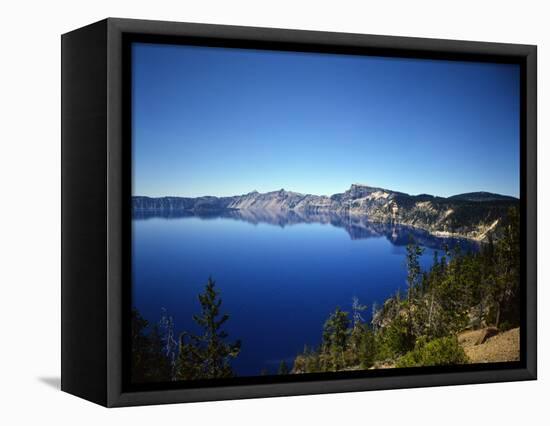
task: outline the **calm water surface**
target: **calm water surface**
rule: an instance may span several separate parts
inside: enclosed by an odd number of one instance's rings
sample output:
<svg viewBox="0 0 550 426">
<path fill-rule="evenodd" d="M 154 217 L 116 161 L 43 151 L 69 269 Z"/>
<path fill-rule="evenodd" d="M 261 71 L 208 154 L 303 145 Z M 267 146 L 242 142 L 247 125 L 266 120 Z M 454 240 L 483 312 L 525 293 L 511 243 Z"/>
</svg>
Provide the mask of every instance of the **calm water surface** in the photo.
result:
<svg viewBox="0 0 550 426">
<path fill-rule="evenodd" d="M 435 249 L 440 251 L 445 244 L 459 244 L 466 249 L 477 249 L 474 244 L 456 240 L 434 238 L 424 232 L 409 228 L 369 223 L 364 220 L 334 217 L 308 217 L 260 212 L 247 212 L 205 217 L 157 217 L 135 213 L 133 224 L 133 304 L 150 323 L 159 322 L 163 307 L 174 319 L 176 331 L 199 332 L 191 317 L 200 311 L 197 295 L 202 292 L 209 275 L 215 279 L 223 301 L 221 310 L 231 315 L 225 327 L 231 341 L 238 339 L 242 341 L 242 352 L 232 364 L 238 375 L 258 375 L 263 368 L 275 374 L 281 360 L 286 360 L 289 365 L 305 345 L 315 346 L 320 343 L 322 325 L 330 313 L 338 306 L 350 312 L 353 296 L 369 306 L 369 314 L 363 316 L 368 320 L 373 303 L 381 304 L 399 288 L 406 290 L 405 250 L 410 234 L 426 249 L 420 263 L 423 268 L 430 267 Z"/>
</svg>

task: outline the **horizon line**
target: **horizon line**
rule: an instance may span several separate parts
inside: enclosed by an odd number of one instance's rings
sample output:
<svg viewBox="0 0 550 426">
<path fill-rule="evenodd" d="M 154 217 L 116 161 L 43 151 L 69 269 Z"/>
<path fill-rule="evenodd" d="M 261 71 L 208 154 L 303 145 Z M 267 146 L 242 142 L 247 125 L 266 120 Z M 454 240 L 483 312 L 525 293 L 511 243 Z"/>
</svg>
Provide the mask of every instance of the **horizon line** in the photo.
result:
<svg viewBox="0 0 550 426">
<path fill-rule="evenodd" d="M 317 194 L 305 192 L 300 192 L 286 189 L 282 187 L 281 188 L 264 192 L 260 192 L 256 190 L 240 193 L 235 193 L 231 195 L 215 195 L 209 194 L 192 196 L 186 195 L 146 195 L 132 194 L 132 197 L 164 198 L 170 197 L 181 198 L 189 198 L 212 197 L 220 198 L 227 197 L 240 196 L 255 193 L 266 194 L 283 191 L 287 192 L 291 192 L 302 195 L 309 195 L 330 197 L 337 194 L 341 194 L 351 189 L 352 186 L 361 186 L 376 189 L 413 196 L 426 195 L 437 198 L 448 198 L 460 195 L 476 193 L 485 193 L 514 198 L 520 200 L 519 196 L 484 190 L 475 190 L 466 192 L 462 192 L 447 196 L 438 195 L 422 192 L 414 194 L 392 189 L 385 188 L 381 186 L 359 183 L 353 183 L 344 191 L 331 194 Z"/>
</svg>

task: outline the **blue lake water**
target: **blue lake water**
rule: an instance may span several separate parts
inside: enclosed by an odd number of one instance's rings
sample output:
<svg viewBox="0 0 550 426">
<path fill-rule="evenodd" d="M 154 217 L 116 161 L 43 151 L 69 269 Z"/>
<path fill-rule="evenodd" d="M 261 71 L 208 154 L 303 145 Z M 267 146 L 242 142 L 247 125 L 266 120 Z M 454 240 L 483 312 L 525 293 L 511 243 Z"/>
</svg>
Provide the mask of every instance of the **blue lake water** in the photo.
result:
<svg viewBox="0 0 550 426">
<path fill-rule="evenodd" d="M 136 214 L 133 220 L 133 270 L 132 303 L 150 323 L 159 322 L 163 307 L 174 319 L 176 331 L 199 332 L 191 317 L 200 311 L 197 295 L 202 292 L 209 276 L 213 277 L 223 300 L 222 311 L 231 315 L 225 326 L 230 342 L 240 338 L 242 345 L 241 353 L 232 363 L 237 375 L 258 375 L 263 368 L 275 375 L 281 360 L 286 360 L 290 367 L 294 358 L 306 345 L 315 346 L 320 343 L 322 325 L 329 314 L 338 306 L 351 312 L 352 297 L 356 296 L 362 304 L 368 305 L 367 321 L 374 301 L 379 305 L 399 289 L 406 290 L 405 250 L 410 234 L 426 249 L 420 261 L 424 269 L 431 265 L 434 249 L 440 252 L 445 244 L 459 244 L 466 249 L 476 249 L 475 244 L 457 240 L 435 238 L 422 231 L 410 228 L 370 223 L 364 220 L 334 217 L 303 217 L 256 212 L 207 216 L 158 217 Z"/>
</svg>

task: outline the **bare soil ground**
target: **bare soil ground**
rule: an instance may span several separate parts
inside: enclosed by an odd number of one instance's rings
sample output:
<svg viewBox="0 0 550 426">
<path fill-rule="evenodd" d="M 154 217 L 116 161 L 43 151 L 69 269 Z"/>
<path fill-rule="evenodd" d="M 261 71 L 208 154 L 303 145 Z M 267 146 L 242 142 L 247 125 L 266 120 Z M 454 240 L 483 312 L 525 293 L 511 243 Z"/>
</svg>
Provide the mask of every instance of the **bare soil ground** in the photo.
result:
<svg viewBox="0 0 550 426">
<path fill-rule="evenodd" d="M 487 331 L 484 330 L 466 331 L 458 335 L 458 340 L 472 363 L 506 362 L 519 360 L 520 354 L 520 331 L 518 327 L 498 334 L 488 338 L 483 344 L 476 344 L 479 340 L 481 335 Z"/>
</svg>

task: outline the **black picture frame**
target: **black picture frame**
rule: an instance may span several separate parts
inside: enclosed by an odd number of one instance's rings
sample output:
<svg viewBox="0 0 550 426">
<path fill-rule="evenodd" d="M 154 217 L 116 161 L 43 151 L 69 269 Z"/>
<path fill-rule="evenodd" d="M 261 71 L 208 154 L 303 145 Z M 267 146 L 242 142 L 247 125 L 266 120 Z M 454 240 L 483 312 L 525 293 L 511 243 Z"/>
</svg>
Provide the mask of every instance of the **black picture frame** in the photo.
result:
<svg viewBox="0 0 550 426">
<path fill-rule="evenodd" d="M 63 35 L 62 40 L 62 374 L 62 390 L 108 407 L 262 397 L 497 382 L 536 379 L 537 202 L 536 198 L 537 46 L 525 45 L 382 36 L 109 18 Z M 131 208 L 130 44 L 135 41 L 282 50 L 492 62 L 519 63 L 521 68 L 521 110 L 520 189 L 522 253 L 521 360 L 513 363 L 383 370 L 359 372 L 241 378 L 226 382 L 202 382 L 136 386 L 128 382 Z"/>
</svg>

